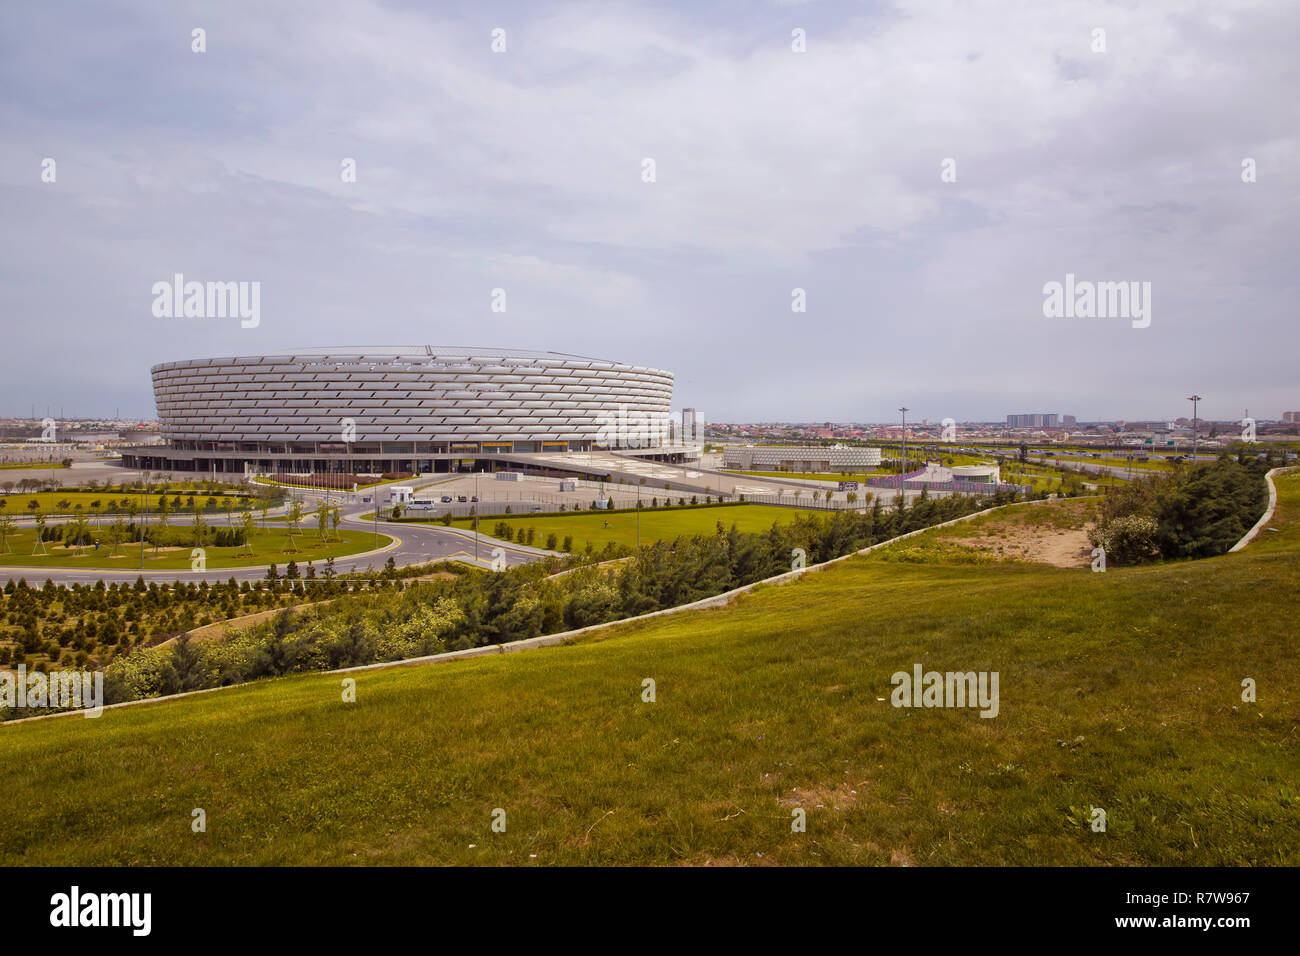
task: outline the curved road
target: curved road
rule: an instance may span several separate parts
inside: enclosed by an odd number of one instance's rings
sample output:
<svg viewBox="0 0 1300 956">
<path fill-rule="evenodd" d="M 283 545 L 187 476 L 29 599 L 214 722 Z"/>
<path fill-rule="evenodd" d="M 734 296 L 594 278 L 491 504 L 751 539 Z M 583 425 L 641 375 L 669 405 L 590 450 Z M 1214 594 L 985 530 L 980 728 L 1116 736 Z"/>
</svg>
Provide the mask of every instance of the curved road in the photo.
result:
<svg viewBox="0 0 1300 956">
<path fill-rule="evenodd" d="M 471 531 L 440 526 L 395 523 L 379 520 L 380 547 L 358 555 L 334 558 L 334 571 L 339 574 L 382 570 L 390 556 L 399 568 L 456 556 L 475 564 L 475 534 Z M 0 580 L 25 578 L 34 587 L 48 579 L 56 584 L 93 583 L 97 581 L 130 583 L 142 576 L 146 581 L 169 582 L 227 581 L 232 577 L 239 581 L 264 579 L 268 564 L 197 572 L 186 570 L 144 570 L 116 571 L 7 566 L 0 567 Z M 521 565 L 552 553 L 544 550 L 506 543 L 478 533 L 478 565 L 489 568 L 494 549 L 500 548 L 507 567 Z M 362 511 L 343 516 L 340 528 L 370 533 L 376 526 L 374 520 L 361 520 Z M 281 569 L 294 555 L 283 555 L 275 562 Z M 313 562 L 319 571 L 324 561 Z M 384 542 L 385 535 L 394 540 Z"/>
</svg>

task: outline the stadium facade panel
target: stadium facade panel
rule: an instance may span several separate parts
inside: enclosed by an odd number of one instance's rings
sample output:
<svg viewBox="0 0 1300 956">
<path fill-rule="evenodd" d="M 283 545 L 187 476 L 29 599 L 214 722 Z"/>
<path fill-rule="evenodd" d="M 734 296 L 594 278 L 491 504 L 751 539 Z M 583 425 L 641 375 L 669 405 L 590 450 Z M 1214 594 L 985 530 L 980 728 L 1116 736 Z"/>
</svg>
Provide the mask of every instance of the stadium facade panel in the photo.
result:
<svg viewBox="0 0 1300 956">
<path fill-rule="evenodd" d="M 386 471 L 418 471 L 435 460 L 458 455 L 579 451 L 619 445 L 609 441 L 611 421 L 629 418 L 650 425 L 647 434 L 667 433 L 674 378 L 668 371 L 559 353 L 415 346 L 397 348 L 311 349 L 285 354 L 188 360 L 154 365 L 152 378 L 164 447 L 129 449 L 123 463 L 131 467 L 224 471 L 334 470 L 339 463 Z"/>
</svg>

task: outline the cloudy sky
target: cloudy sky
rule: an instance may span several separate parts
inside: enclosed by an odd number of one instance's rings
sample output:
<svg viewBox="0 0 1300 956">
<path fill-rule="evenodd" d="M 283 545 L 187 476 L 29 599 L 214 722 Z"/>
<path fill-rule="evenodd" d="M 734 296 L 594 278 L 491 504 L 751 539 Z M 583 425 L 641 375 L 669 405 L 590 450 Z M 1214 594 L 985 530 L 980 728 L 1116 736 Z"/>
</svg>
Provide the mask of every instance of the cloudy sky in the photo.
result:
<svg viewBox="0 0 1300 956">
<path fill-rule="evenodd" d="M 159 361 L 330 346 L 428 344 L 541 348 L 664 368 L 677 373 L 676 405 L 697 406 L 710 421 L 894 420 L 902 403 L 916 419 L 995 420 L 1010 412 L 1056 411 L 1090 419 L 1188 415 L 1193 390 L 1206 417 L 1273 417 L 1300 406 L 1297 256 L 1300 3 L 1277 2 L 827 2 L 527 3 L 336 0 L 200 3 L 42 0 L 0 10 L 0 302 L 5 324 L 0 414 L 154 414 L 148 367 Z M 155 318 L 151 287 L 179 272 L 188 280 L 260 282 L 260 320 Z M 1044 284 L 1081 280 L 1151 282 L 1150 326 L 1136 329 L 1127 318 L 1044 318 Z M 805 290 L 806 312 L 792 312 L 792 289 Z M 493 289 L 505 289 L 505 312 L 491 310 Z M 193 52 L 195 28 L 205 30 L 206 52 Z M 356 161 L 356 182 L 344 182 L 344 160 Z"/>
</svg>

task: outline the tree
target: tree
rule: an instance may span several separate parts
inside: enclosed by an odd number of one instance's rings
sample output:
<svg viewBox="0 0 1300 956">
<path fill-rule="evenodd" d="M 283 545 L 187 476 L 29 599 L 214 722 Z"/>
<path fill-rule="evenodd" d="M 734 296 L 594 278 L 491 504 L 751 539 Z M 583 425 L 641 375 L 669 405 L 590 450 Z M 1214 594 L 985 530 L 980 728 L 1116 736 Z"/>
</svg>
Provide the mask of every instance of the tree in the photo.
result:
<svg viewBox="0 0 1300 956">
<path fill-rule="evenodd" d="M 109 540 L 112 546 L 109 556 L 110 558 L 117 556 L 118 549 L 121 542 L 125 537 L 126 531 L 124 522 L 122 517 L 118 515 L 109 527 L 108 534 Z"/>
<path fill-rule="evenodd" d="M 7 543 L 7 538 L 15 529 L 15 519 L 9 514 L 0 511 L 0 553 L 9 554 L 9 549 Z"/>
<path fill-rule="evenodd" d="M 170 506 L 164 494 L 160 500 L 160 509 L 158 523 L 158 533 L 155 537 L 155 555 L 157 555 L 160 544 L 168 527 L 168 519 L 170 512 Z"/>
<path fill-rule="evenodd" d="M 301 502 L 295 498 L 292 502 L 288 515 L 288 526 L 287 530 L 289 546 L 287 550 L 295 552 L 299 550 L 293 537 L 300 532 L 300 525 L 303 513 Z"/>
<path fill-rule="evenodd" d="M 342 516 L 340 506 L 336 505 L 330 509 L 330 522 L 335 540 L 341 540 L 341 536 L 339 533 L 339 528 Z M 451 515 L 448 512 L 448 517 Z"/>
<path fill-rule="evenodd" d="M 44 513 L 37 510 L 36 515 L 36 542 L 32 553 L 34 555 L 38 553 L 43 554 L 47 553 L 44 543 L 46 524 Z"/>
<path fill-rule="evenodd" d="M 331 509 L 326 501 L 322 499 L 313 513 L 317 519 L 319 535 L 322 541 L 327 541 L 327 528 Z"/>
<path fill-rule="evenodd" d="M 194 547 L 201 547 L 204 543 L 206 537 L 207 527 L 203 521 L 200 513 L 196 509 L 193 516 L 192 529 L 192 542 Z"/>
<path fill-rule="evenodd" d="M 250 555 L 254 554 L 252 543 L 254 533 L 256 526 L 252 510 L 250 509 L 244 512 L 242 520 L 242 528 L 243 538 L 242 547 L 240 553 Z"/>
</svg>

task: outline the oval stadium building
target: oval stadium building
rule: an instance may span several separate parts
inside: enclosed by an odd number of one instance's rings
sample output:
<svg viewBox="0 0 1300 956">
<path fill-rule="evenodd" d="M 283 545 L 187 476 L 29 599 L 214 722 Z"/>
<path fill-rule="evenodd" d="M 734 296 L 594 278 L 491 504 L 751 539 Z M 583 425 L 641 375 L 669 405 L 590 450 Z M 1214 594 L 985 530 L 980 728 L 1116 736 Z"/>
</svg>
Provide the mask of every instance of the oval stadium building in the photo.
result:
<svg viewBox="0 0 1300 956">
<path fill-rule="evenodd" d="M 651 456 L 666 443 L 673 390 L 673 373 L 658 369 L 551 352 L 418 346 L 395 348 L 310 349 L 283 354 L 178 361 L 153 366 L 152 378 L 163 444 L 126 449 L 122 464 L 135 468 L 213 473 L 334 472 L 373 473 L 450 471 L 471 463 L 526 456 L 634 446 Z"/>
</svg>

